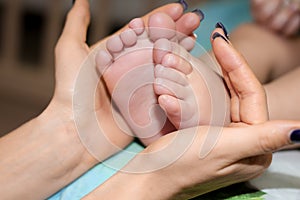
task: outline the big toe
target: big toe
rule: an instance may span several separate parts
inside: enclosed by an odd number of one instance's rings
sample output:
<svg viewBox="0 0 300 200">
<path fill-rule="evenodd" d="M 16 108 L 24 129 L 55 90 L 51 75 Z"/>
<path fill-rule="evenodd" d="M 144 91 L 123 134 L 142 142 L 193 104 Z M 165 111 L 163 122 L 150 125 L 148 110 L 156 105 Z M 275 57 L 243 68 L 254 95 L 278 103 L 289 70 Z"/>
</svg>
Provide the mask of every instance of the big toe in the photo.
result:
<svg viewBox="0 0 300 200">
<path fill-rule="evenodd" d="M 171 17 L 164 13 L 158 13 L 154 14 L 149 17 L 149 24 L 148 22 L 149 30 L 149 38 L 154 42 L 162 38 L 171 39 L 175 37 L 176 35 L 176 25 L 174 21 Z"/>
</svg>

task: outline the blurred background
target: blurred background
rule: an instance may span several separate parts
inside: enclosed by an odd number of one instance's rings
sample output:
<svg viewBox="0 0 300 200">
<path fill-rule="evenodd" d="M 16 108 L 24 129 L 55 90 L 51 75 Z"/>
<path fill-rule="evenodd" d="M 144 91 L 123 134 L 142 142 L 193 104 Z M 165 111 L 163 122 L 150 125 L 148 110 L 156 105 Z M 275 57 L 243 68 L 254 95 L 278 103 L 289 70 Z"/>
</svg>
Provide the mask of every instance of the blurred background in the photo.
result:
<svg viewBox="0 0 300 200">
<path fill-rule="evenodd" d="M 1 136 L 16 128 L 28 120 L 36 116 L 46 107 L 50 100 L 53 93 L 54 85 L 54 74 L 53 53 L 55 45 L 63 27 L 66 14 L 72 5 L 72 0 L 0 0 L 0 136 Z M 120 28 L 132 18 L 143 15 L 153 8 L 174 1 L 165 0 L 91 0 L 92 18 L 92 22 L 88 34 L 88 43 L 91 44 Z M 188 0 L 189 4 L 203 2 L 203 0 Z"/>
</svg>

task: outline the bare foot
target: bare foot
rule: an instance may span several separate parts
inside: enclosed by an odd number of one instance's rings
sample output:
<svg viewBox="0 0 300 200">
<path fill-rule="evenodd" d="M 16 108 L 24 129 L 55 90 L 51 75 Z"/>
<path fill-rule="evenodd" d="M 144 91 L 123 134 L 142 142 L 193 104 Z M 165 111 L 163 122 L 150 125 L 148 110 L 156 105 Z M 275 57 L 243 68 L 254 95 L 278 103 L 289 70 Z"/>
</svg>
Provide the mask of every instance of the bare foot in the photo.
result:
<svg viewBox="0 0 300 200">
<path fill-rule="evenodd" d="M 131 129 L 141 140 L 146 146 L 161 136 L 174 130 L 174 126 L 169 122 L 164 112 L 158 104 L 156 95 L 153 88 L 154 77 L 153 50 L 154 42 L 162 37 L 171 40 L 178 39 L 183 45 L 186 44 L 186 37 L 178 36 L 176 29 L 179 22 L 182 22 L 180 17 L 176 22 L 170 17 L 163 13 L 156 13 L 149 17 L 148 27 L 145 27 L 143 20 L 139 18 L 132 20 L 129 24 L 129 28 L 109 39 L 106 46 L 107 50 L 100 50 L 96 58 L 97 65 L 99 70 L 102 75 L 113 100 Z M 188 50 L 192 45 L 185 45 Z M 191 31 L 195 30 L 190 28 Z"/>
<path fill-rule="evenodd" d="M 159 96 L 158 100 L 161 107 L 166 113 L 168 118 L 177 129 L 182 129 L 192 127 L 199 125 L 208 125 L 208 124 L 221 126 L 230 124 L 229 101 L 229 97 L 226 89 L 224 85 L 222 77 L 215 72 L 208 66 L 199 59 L 195 58 L 179 45 L 164 39 L 160 39 L 155 43 L 154 52 L 154 60 L 157 64 L 155 68 L 155 83 L 154 87 L 155 93 Z"/>
</svg>

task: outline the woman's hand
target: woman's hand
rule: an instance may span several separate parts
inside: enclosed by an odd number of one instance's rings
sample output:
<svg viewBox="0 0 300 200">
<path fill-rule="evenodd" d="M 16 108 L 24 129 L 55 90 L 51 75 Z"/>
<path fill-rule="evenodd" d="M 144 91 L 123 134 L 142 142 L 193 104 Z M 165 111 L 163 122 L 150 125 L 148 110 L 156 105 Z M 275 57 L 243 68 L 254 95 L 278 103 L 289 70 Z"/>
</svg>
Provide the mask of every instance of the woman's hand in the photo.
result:
<svg viewBox="0 0 300 200">
<path fill-rule="evenodd" d="M 89 61 L 93 60 L 91 52 L 96 46 L 90 47 L 86 44 L 86 36 L 90 18 L 89 5 L 88 0 L 76 0 L 75 4 L 68 14 L 64 29 L 55 50 L 56 84 L 53 98 L 45 111 L 35 118 L 0 139 L 0 187 L 1 199 L 45 199 L 77 178 L 99 162 L 114 154 L 117 150 L 127 145 L 133 138 L 125 134 L 121 134 L 120 130 L 110 129 L 107 135 L 101 134 L 95 135 L 104 140 L 97 140 L 92 137 L 96 134 L 91 128 L 90 118 L 85 118 L 85 116 L 93 114 L 96 118 L 101 117 L 105 118 L 104 122 L 107 128 L 116 127 L 106 121 L 112 119 L 111 106 L 111 102 L 102 82 L 98 83 L 99 77 L 96 76 L 96 72 L 86 79 L 86 84 L 93 78 L 97 78 L 95 85 L 85 84 L 80 86 L 80 80 L 81 70 L 88 66 L 92 71 L 94 66 L 88 65 Z M 152 12 L 165 12 L 175 19 L 179 19 L 183 12 L 183 7 L 178 3 L 174 3 L 158 8 Z M 92 92 L 92 97 L 83 96 L 78 89 L 89 90 L 94 87 L 98 88 Z M 82 139 L 90 139 L 92 144 L 94 144 L 92 151 Z M 87 99 L 95 103 L 90 105 L 85 104 Z M 75 101 L 76 97 L 80 97 L 82 101 Z M 103 44 L 104 40 L 98 43 L 97 46 Z M 142 18 L 146 20 L 148 15 Z"/>
<path fill-rule="evenodd" d="M 90 9 L 88 0 L 76 0 L 74 5 L 68 14 L 64 29 L 55 49 L 55 76 L 56 84 L 53 98 L 49 106 L 43 114 L 47 117 L 49 112 L 54 114 L 59 119 L 69 132 L 69 134 L 75 137 L 80 138 L 80 142 L 85 146 L 87 152 L 95 158 L 95 163 L 99 162 L 116 153 L 117 149 L 116 147 L 123 148 L 131 142 L 132 138 L 118 129 L 114 124 L 113 116 L 111 110 L 112 105 L 103 83 L 96 74 L 95 67 L 88 64 L 89 62 L 94 61 L 93 50 L 96 46 L 91 47 L 86 44 L 87 31 L 90 21 Z M 103 116 L 110 122 L 103 124 L 108 124 L 111 128 L 105 131 L 111 134 L 104 134 L 104 131 L 100 132 L 98 127 L 97 118 Z M 96 93 L 94 89 L 89 96 L 85 96 L 82 92 L 81 88 L 86 91 L 96 88 Z M 96 80 L 93 82 L 86 81 L 81 85 L 82 74 L 86 80 Z M 84 73 L 88 67 L 93 74 Z M 101 40 L 97 45 L 105 44 L 105 40 Z M 90 140 L 89 144 L 86 140 Z"/>
<path fill-rule="evenodd" d="M 248 180 L 260 175 L 270 164 L 272 159 L 272 152 L 291 144 L 290 133 L 294 130 L 300 128 L 300 122 L 284 121 L 267 122 L 268 116 L 265 91 L 250 69 L 247 63 L 239 53 L 233 48 L 219 28 L 213 34 L 214 41 L 212 39 L 213 50 L 219 63 L 223 68 L 225 79 L 231 95 L 231 110 L 232 122 L 230 127 L 215 127 L 203 126 L 179 131 L 165 136 L 149 146 L 132 160 L 118 173 L 86 197 L 86 199 L 108 198 L 119 199 L 130 199 L 134 198 L 143 199 L 188 199 L 231 184 Z M 112 192 L 114 187 L 119 192 Z"/>
<path fill-rule="evenodd" d="M 299 32 L 300 28 L 300 0 L 251 0 L 252 10 L 253 15 L 255 20 L 274 31 L 281 33 L 287 36 L 295 35 Z"/>
</svg>

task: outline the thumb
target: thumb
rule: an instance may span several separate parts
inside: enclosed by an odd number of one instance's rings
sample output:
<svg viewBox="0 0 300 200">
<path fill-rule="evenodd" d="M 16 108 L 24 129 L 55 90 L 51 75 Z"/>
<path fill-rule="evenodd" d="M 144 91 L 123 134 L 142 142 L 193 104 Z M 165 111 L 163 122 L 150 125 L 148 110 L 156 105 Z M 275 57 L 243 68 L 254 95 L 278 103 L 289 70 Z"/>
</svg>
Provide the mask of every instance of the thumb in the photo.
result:
<svg viewBox="0 0 300 200">
<path fill-rule="evenodd" d="M 66 35 L 69 39 L 73 39 L 77 42 L 84 42 L 86 41 L 87 31 L 90 21 L 90 17 L 89 2 L 88 0 L 76 0 L 74 5 L 72 9 L 68 13 L 65 25 L 62 36 L 65 37 Z"/>
<path fill-rule="evenodd" d="M 246 157 L 251 157 L 265 154 L 277 151 L 294 143 L 300 143 L 300 121 L 269 121 L 259 125 L 254 126 L 250 126 L 244 127 L 244 130 L 240 130 L 239 138 L 235 136 L 235 141 L 239 145 L 243 144 L 239 155 L 243 155 Z"/>
</svg>

